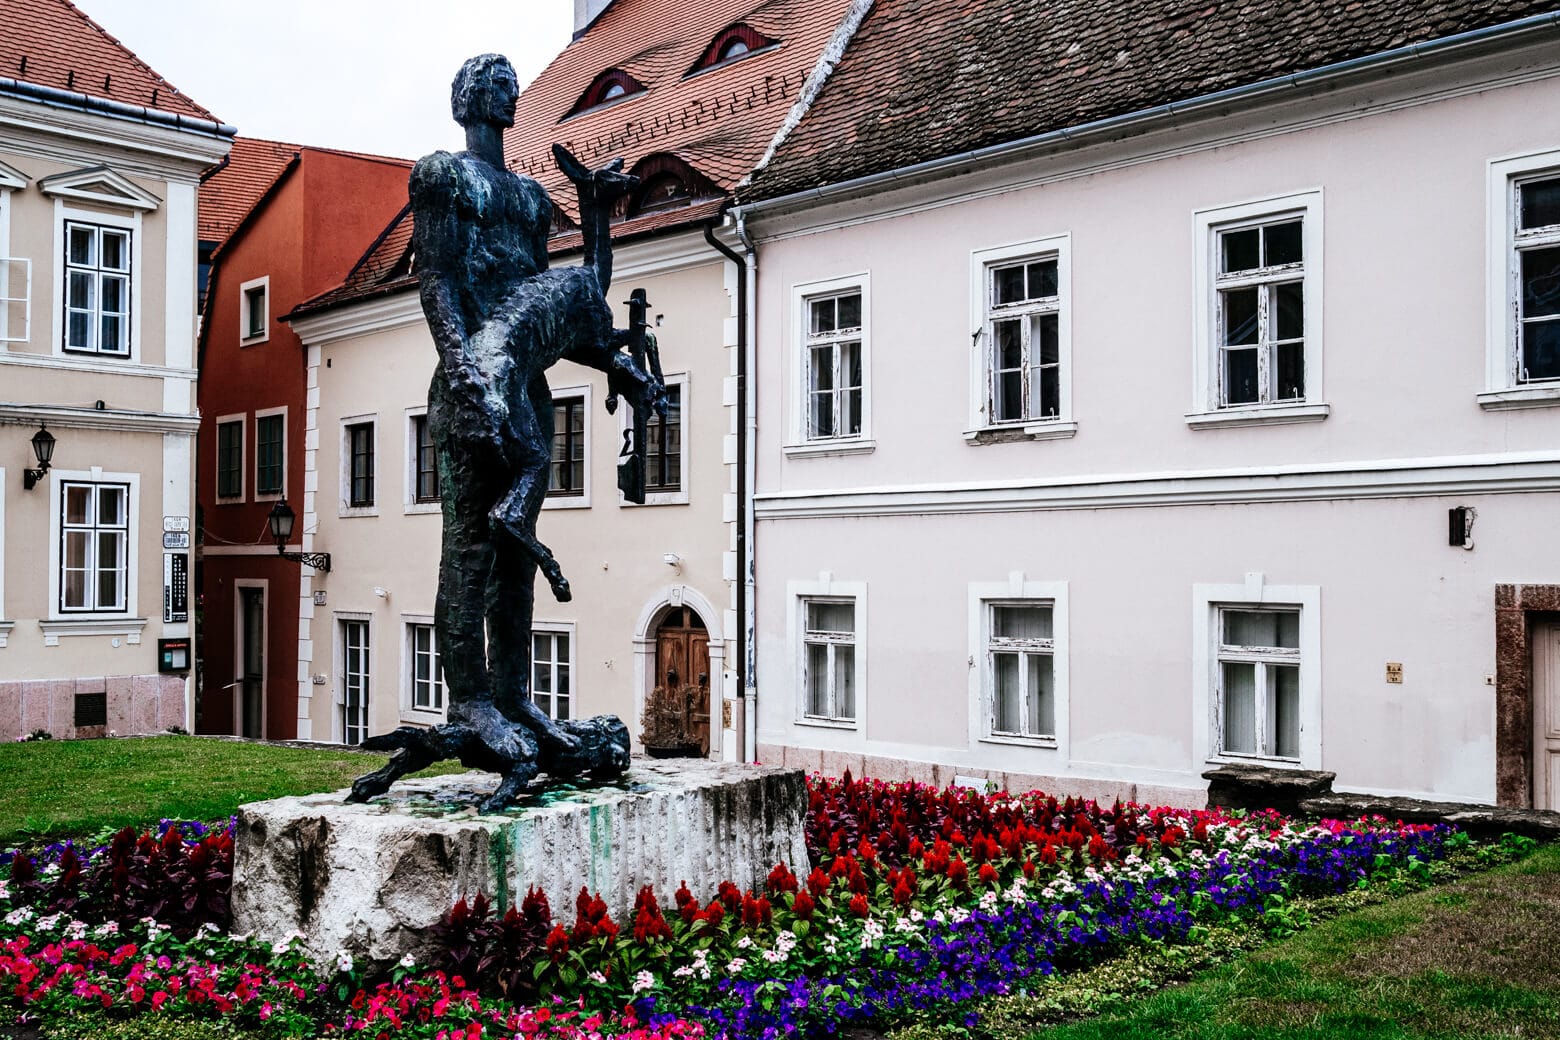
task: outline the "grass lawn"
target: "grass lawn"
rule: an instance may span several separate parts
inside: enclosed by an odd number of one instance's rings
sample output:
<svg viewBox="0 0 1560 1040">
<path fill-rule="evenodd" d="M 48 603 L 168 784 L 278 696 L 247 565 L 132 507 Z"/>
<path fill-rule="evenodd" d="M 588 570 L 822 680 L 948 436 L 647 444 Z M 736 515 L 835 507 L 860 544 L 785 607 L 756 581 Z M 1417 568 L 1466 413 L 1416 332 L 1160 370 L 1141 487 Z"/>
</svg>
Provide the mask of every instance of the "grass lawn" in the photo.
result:
<svg viewBox="0 0 1560 1040">
<path fill-rule="evenodd" d="M 1097 1018 L 1029 1033 L 1029 1040 L 1233 1040 L 1258 1037 L 1279 1040 L 1315 1040 L 1521 1037 L 1560 1038 L 1560 846 L 1549 846 L 1521 862 L 1346 914 L 1200 975 L 1191 982 L 1125 1004 Z"/>
<path fill-rule="evenodd" d="M 153 737 L 13 743 L 0 745 L 0 849 L 13 847 L 20 841 L 55 840 L 92 834 L 104 828 L 154 823 L 161 818 L 211 820 L 226 817 L 244 802 L 344 788 L 355 777 L 379 767 L 387 757 L 330 749 L 284 747 L 167 734 Z M 424 775 L 463 771 L 457 763 L 449 763 Z"/>
</svg>

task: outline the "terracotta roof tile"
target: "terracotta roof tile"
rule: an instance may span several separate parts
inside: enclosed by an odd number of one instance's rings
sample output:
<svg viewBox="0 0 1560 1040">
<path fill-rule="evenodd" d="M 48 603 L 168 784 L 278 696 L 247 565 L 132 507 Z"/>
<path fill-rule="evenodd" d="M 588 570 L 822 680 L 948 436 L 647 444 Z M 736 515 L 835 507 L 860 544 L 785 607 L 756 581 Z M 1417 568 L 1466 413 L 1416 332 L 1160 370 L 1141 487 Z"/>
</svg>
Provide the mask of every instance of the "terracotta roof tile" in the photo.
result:
<svg viewBox="0 0 1560 1040">
<path fill-rule="evenodd" d="M 209 111 L 177 90 L 116 39 L 67 0 L 5 0 L 0 5 L 0 76 L 177 114 L 214 119 Z"/>
<path fill-rule="evenodd" d="M 221 243 L 228 237 L 298 153 L 300 146 L 288 143 L 241 137 L 235 137 L 230 155 L 205 173 L 199 192 L 199 239 Z"/>
<path fill-rule="evenodd" d="M 1185 99 L 1557 9 L 1553 0 L 1297 0 L 1285 3 L 1243 4 L 1173 0 L 878 0 L 806 115 L 740 195 L 746 200 L 771 198 Z"/>
<path fill-rule="evenodd" d="M 571 43 L 521 94 L 515 126 L 505 137 L 511 167 L 539 179 L 572 221 L 579 217 L 574 192 L 553 161 L 549 147 L 558 141 L 591 166 L 622 156 L 629 170 L 646 155 L 671 152 L 728 192 L 757 164 L 787 115 L 801 87 L 848 8 L 849 0 L 709 0 L 695 5 L 655 0 L 615 0 L 580 38 Z M 685 75 L 720 31 L 740 21 L 780 44 L 689 76 Z M 565 120 L 564 116 L 601 72 L 620 67 L 648 89 Z"/>
</svg>

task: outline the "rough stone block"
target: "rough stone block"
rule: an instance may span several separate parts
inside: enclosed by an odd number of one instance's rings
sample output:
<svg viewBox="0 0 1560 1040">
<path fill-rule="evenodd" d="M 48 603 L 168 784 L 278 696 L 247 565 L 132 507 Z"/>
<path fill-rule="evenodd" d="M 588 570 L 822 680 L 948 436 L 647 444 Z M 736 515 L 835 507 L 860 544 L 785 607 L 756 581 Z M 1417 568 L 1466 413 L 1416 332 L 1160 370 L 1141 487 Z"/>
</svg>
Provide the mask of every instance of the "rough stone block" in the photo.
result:
<svg viewBox="0 0 1560 1040">
<path fill-rule="evenodd" d="M 841 779 L 848 770 L 854 779 L 861 779 L 865 774 L 865 756 L 859 753 L 830 751 L 826 750 L 822 752 L 821 771 L 824 775 Z"/>
<path fill-rule="evenodd" d="M 42 680 L 19 683 L 23 706 L 23 726 L 24 734 L 29 734 L 40 729 L 48 730 L 50 725 L 50 708 L 53 689 L 52 681 Z"/>
<path fill-rule="evenodd" d="M 130 676 L 112 676 L 106 678 L 108 728 L 122 735 L 130 732 L 133 717 L 132 710 L 132 684 Z"/>
<path fill-rule="evenodd" d="M 1209 782 L 1207 796 L 1208 806 L 1253 809 L 1271 808 L 1286 814 L 1298 813 L 1300 801 L 1330 794 L 1336 774 L 1332 772 L 1242 765 L 1224 765 L 1202 773 Z"/>
<path fill-rule="evenodd" d="M 63 739 L 74 735 L 75 681 L 70 679 L 52 681 L 49 701 L 50 705 L 50 714 L 48 727 L 55 737 Z"/>
<path fill-rule="evenodd" d="M 501 814 L 479 815 L 475 805 L 496 788 L 498 776 L 479 773 L 401 781 L 389 794 L 365 804 L 346 804 L 343 791 L 250 804 L 240 808 L 233 885 L 233 930 L 275 939 L 295 930 L 318 955 L 345 950 L 379 963 L 429 954 L 427 929 L 460 898 L 485 893 L 502 909 L 518 903 L 532 885 L 545 892 L 556 917 L 570 923 L 581 884 L 600 894 L 617 923 L 629 928 L 635 895 L 650 884 L 665 907 L 683 880 L 706 902 L 722 879 L 757 889 L 777 861 L 805 868 L 805 781 L 799 771 L 683 760 L 663 763 L 638 760 L 620 784 L 579 789 L 566 785 L 544 790 L 525 805 Z"/>
<path fill-rule="evenodd" d="M 185 680 L 178 676 L 161 676 L 157 728 L 157 732 L 162 732 L 175 725 L 183 726 L 185 721 Z"/>
<path fill-rule="evenodd" d="M 23 703 L 22 682 L 0 682 L 0 741 L 14 741 L 23 735 Z"/>
<path fill-rule="evenodd" d="M 132 676 L 132 712 L 130 732 L 141 734 L 149 734 L 158 732 L 157 720 L 158 712 L 159 677 L 155 675 Z"/>
</svg>

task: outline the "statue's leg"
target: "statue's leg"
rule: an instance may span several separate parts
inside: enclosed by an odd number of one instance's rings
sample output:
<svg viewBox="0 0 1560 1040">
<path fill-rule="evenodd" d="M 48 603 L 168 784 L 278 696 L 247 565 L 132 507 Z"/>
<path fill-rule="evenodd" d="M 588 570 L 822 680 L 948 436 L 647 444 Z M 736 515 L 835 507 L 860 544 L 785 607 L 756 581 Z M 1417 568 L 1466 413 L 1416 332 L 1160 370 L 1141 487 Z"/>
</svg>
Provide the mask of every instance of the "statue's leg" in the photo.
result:
<svg viewBox="0 0 1560 1040">
<path fill-rule="evenodd" d="M 417 739 L 417 731 L 413 731 L 412 739 L 401 742 L 387 764 L 380 769 L 355 779 L 347 801 L 352 802 L 365 802 L 373 797 L 383 793 L 397 780 L 404 776 L 432 765 L 438 759 L 428 741 Z"/>
<path fill-rule="evenodd" d="M 491 524 L 520 546 L 546 577 L 555 598 L 561 603 L 571 600 L 570 586 L 553 554 L 536 536 L 536 521 L 548 489 L 552 439 L 552 403 L 543 374 L 531 379 L 526 393 L 511 401 L 510 419 L 516 433 L 515 457 L 516 465 L 513 482 L 490 512 Z"/>
</svg>

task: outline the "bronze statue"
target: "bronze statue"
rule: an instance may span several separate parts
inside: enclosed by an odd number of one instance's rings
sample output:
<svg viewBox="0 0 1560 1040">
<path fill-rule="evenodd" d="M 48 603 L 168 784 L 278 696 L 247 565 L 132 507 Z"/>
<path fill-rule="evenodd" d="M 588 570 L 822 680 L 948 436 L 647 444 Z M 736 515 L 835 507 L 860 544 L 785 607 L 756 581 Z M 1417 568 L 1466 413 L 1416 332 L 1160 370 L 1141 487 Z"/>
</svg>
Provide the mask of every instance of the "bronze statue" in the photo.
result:
<svg viewBox="0 0 1560 1040">
<path fill-rule="evenodd" d="M 417 162 L 409 179 L 414 228 L 413 250 L 423 309 L 440 358 L 429 391 L 428 423 L 435 446 L 442 498 L 443 537 L 435 620 L 451 722 L 431 730 L 409 727 L 368 739 L 365 748 L 397 751 L 387 766 L 354 782 L 351 798 L 360 802 L 383 792 L 396 778 L 448 757 L 504 776 L 484 810 L 498 810 L 512 803 L 541 768 L 553 776 L 618 774 L 628 766 L 628 731 L 615 716 L 559 724 L 537 709 L 529 694 L 535 576 L 540 567 L 558 601 L 570 600 L 569 585 L 552 553 L 536 537 L 536 522 L 548 488 L 553 408 L 545 370 L 562 358 L 605 371 L 613 396 L 624 396 L 639 416 L 667 409 L 664 386 L 625 345 L 643 343 L 634 330 L 615 330 L 604 295 L 610 284 L 612 256 L 608 220 L 612 203 L 638 183 L 616 162 L 592 171 L 555 145 L 554 155 L 579 192 L 585 265 L 550 269 L 546 242 L 552 225 L 552 203 L 541 184 L 504 167 L 503 131 L 513 125 L 519 85 L 507 58 L 490 53 L 466 61 L 452 84 L 452 112 L 466 132 L 466 151 L 434 153 Z"/>
</svg>

